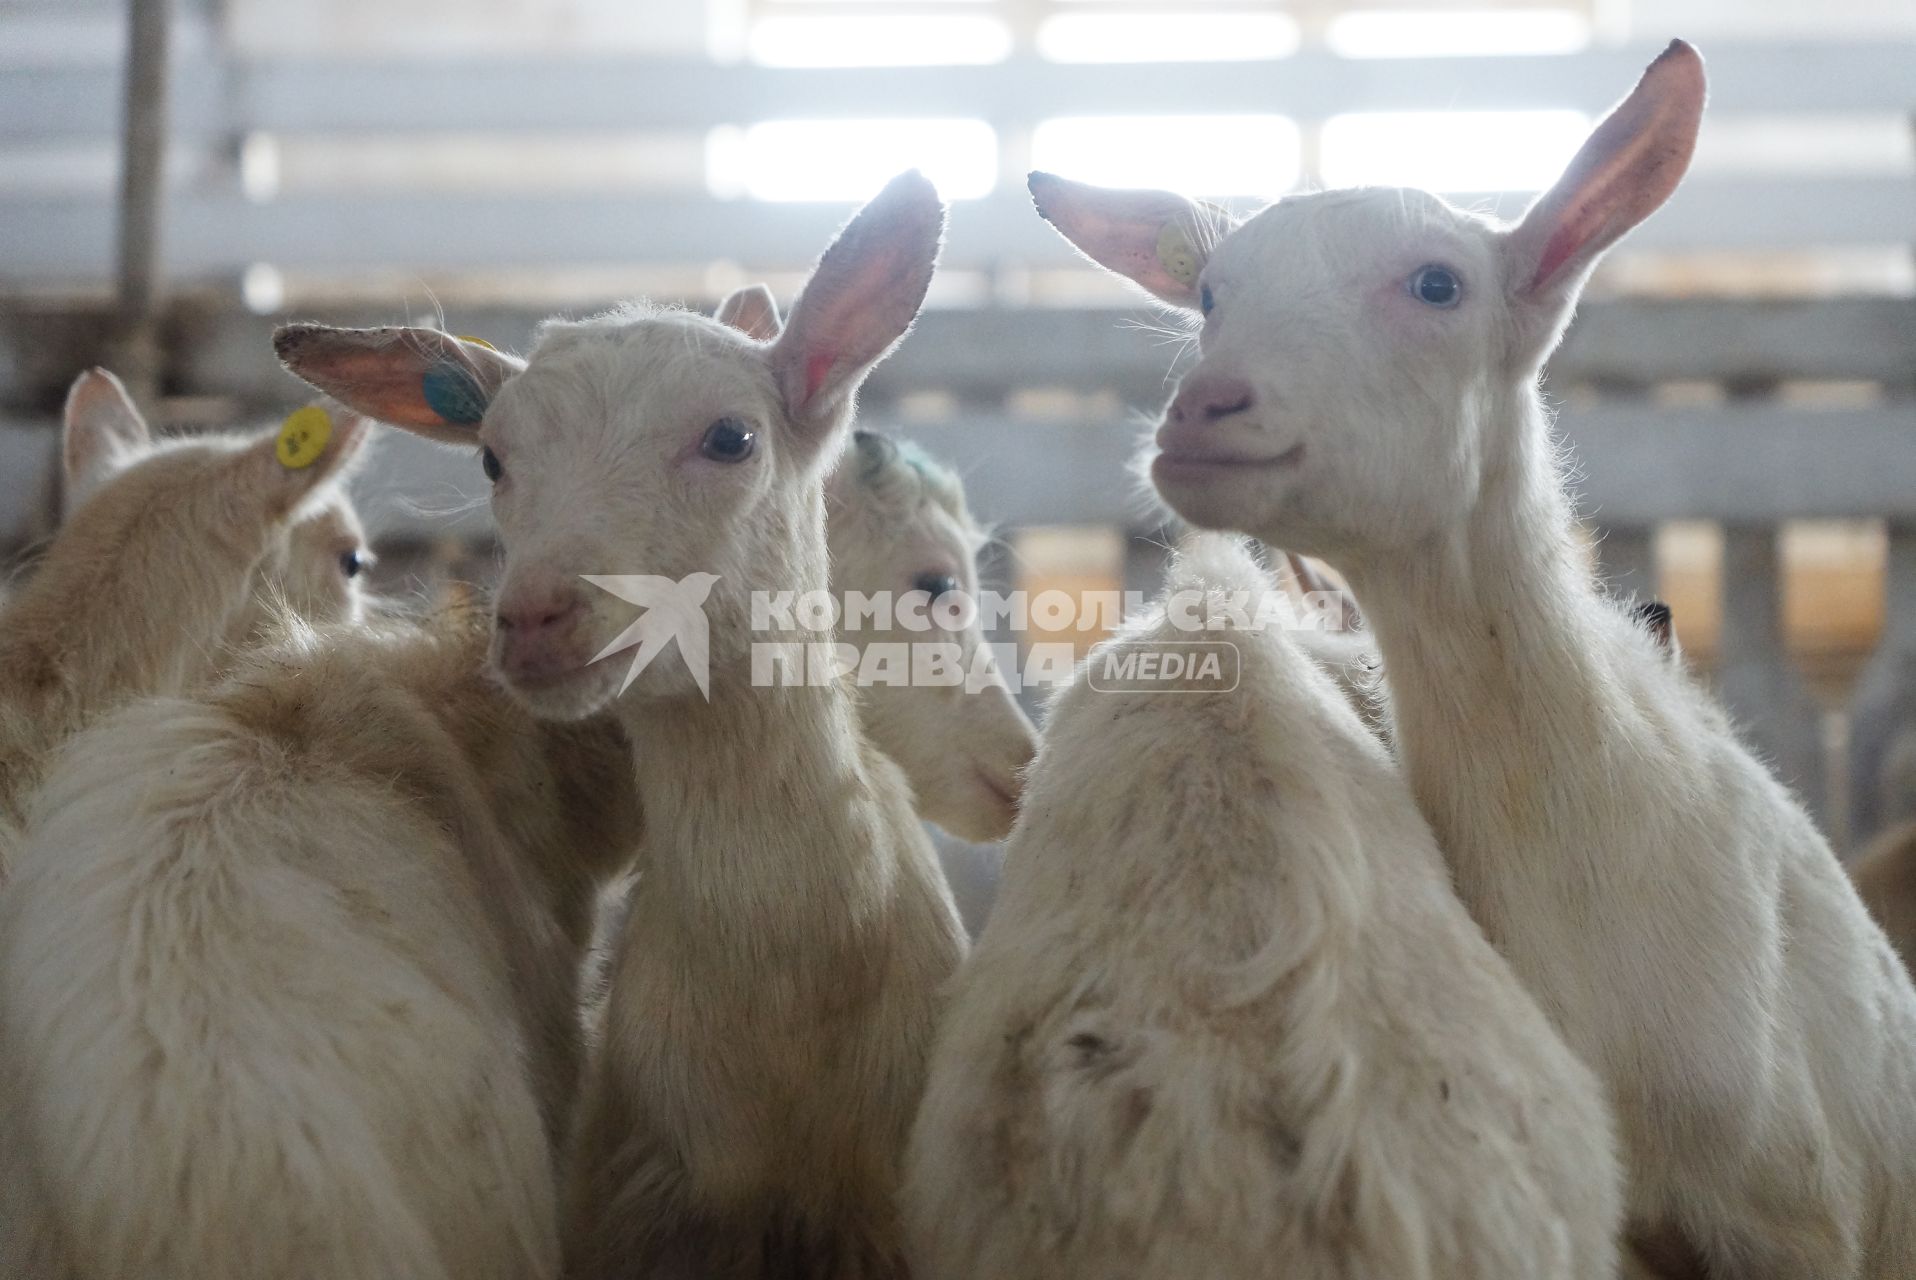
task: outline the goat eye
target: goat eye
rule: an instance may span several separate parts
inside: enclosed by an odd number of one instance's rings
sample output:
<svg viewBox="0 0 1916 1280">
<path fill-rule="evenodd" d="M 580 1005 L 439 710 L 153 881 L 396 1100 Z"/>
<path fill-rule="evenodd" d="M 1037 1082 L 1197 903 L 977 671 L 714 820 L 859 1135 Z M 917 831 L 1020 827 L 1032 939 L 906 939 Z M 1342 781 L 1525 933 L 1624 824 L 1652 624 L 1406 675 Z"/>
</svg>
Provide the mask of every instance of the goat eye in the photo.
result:
<svg viewBox="0 0 1916 1280">
<path fill-rule="evenodd" d="M 1200 307 L 1202 314 L 1209 316 L 1215 305 L 1213 292 L 1209 284 L 1201 285 L 1200 296 Z"/>
<path fill-rule="evenodd" d="M 755 451 L 756 433 L 739 419 L 728 417 L 713 422 L 707 429 L 701 443 L 702 456 L 715 461 L 734 463 L 746 459 Z"/>
<path fill-rule="evenodd" d="M 491 482 L 498 482 L 502 474 L 502 467 L 497 455 L 489 448 L 482 448 L 481 462 L 483 471 L 487 479 Z"/>
<path fill-rule="evenodd" d="M 1436 265 L 1427 265 L 1415 271 L 1408 281 L 1409 292 L 1420 301 L 1430 306 L 1442 309 L 1454 308 L 1460 302 L 1462 290 L 1461 282 L 1452 270 Z"/>
<path fill-rule="evenodd" d="M 357 577 L 365 567 L 365 561 L 359 551 L 355 549 L 342 553 L 339 560 L 340 568 L 345 577 L 349 579 Z"/>
<path fill-rule="evenodd" d="M 927 572 L 916 576 L 913 581 L 913 589 L 925 592 L 934 601 L 946 594 L 956 591 L 960 587 L 955 575 Z"/>
</svg>

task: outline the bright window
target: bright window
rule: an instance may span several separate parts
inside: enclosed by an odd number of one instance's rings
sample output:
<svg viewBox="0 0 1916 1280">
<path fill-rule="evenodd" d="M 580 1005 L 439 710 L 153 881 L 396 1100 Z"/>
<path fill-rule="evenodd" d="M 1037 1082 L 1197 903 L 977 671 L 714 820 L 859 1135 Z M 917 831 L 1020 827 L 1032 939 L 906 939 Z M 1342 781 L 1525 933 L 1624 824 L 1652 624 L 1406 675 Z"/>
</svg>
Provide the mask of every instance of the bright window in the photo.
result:
<svg viewBox="0 0 1916 1280">
<path fill-rule="evenodd" d="M 1491 11 L 1445 10 L 1430 11 L 1412 10 L 1352 12 L 1334 18 L 1326 31 L 1325 40 L 1331 51 L 1350 58 L 1534 54 L 1559 54 L 1580 51 L 1590 43 L 1590 24 L 1586 15 L 1570 10 L 1504 9 Z"/>
<path fill-rule="evenodd" d="M 1588 133 L 1590 119 L 1575 110 L 1509 112 L 1400 112 L 1349 114 L 1327 120 L 1322 132 L 1322 170 L 1325 183 L 1334 187 L 1364 185 L 1410 186 L 1450 192 L 1536 191 L 1551 185 Z"/>
<path fill-rule="evenodd" d="M 1003 60 L 1013 47 L 1009 27 L 997 18 L 976 14 L 932 14 L 924 15 L 768 15 L 751 24 L 747 46 L 750 59 L 767 66 L 824 67 L 990 63 Z"/>
<path fill-rule="evenodd" d="M 1039 27 L 1035 41 L 1042 56 L 1059 62 L 1114 62 L 1276 59 L 1294 52 L 1298 43 L 1297 25 L 1289 16 L 1275 13 L 1145 13 L 1063 13 L 1047 19 Z"/>
<path fill-rule="evenodd" d="M 869 197 L 898 172 L 914 167 L 923 171 L 946 199 L 979 198 L 991 192 L 997 177 L 997 135 L 985 121 L 972 119 L 868 119 L 864 120 L 784 120 L 714 130 L 708 139 L 707 170 L 709 187 L 719 196 L 744 196 L 773 201 L 858 201 Z"/>
<path fill-rule="evenodd" d="M 1274 198 L 1294 186 L 1299 175 L 1300 147 L 1297 127 L 1290 119 L 1273 115 L 1240 116 L 1062 117 L 1043 122 L 1033 131 L 1033 166 L 1081 181 L 1115 187 L 1158 187 L 1198 196 L 1238 196 Z"/>
</svg>

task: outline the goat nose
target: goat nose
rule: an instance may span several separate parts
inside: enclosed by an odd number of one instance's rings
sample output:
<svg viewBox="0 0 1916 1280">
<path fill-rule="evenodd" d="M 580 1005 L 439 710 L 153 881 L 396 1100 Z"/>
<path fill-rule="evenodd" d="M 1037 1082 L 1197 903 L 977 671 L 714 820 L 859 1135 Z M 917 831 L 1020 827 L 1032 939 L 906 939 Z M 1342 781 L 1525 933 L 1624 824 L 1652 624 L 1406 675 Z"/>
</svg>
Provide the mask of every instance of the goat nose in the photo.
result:
<svg viewBox="0 0 1916 1280">
<path fill-rule="evenodd" d="M 497 621 L 500 629 L 514 632 L 522 636 L 555 633 L 585 611 L 585 601 L 579 592 L 567 590 L 545 590 L 502 599 L 497 608 Z"/>
<path fill-rule="evenodd" d="M 1235 377 L 1200 377 L 1186 380 L 1171 404 L 1170 415 L 1175 425 L 1186 426 L 1213 422 L 1251 409 L 1255 399 L 1254 390 L 1246 379 Z"/>
</svg>

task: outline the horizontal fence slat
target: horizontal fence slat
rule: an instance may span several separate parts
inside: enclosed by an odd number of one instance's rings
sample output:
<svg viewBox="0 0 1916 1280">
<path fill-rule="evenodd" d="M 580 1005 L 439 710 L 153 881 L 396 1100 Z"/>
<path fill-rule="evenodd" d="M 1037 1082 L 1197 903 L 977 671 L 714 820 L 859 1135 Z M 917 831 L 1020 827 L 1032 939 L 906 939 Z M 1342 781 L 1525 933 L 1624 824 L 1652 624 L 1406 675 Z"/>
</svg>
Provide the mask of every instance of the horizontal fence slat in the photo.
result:
<svg viewBox="0 0 1916 1280">
<path fill-rule="evenodd" d="M 1578 483 L 1583 514 L 1601 523 L 1636 525 L 1681 518 L 1766 522 L 1807 518 L 1916 517 L 1916 401 L 1863 410 L 1803 410 L 1760 405 L 1738 405 L 1706 410 L 1606 406 L 1564 411 L 1558 429 L 1573 448 L 1583 479 Z M 1121 524 L 1150 527 L 1149 510 L 1131 464 L 1144 428 L 1104 422 L 1041 423 L 1006 418 L 982 417 L 905 426 L 906 433 L 957 466 L 987 508 L 982 515 L 1011 524 Z"/>
<path fill-rule="evenodd" d="M 1735 384 L 1759 381 L 1864 381 L 1906 394 L 1916 385 L 1916 298 L 1852 297 L 1802 301 L 1609 299 L 1586 302 L 1548 369 L 1553 387 L 1650 385 L 1677 380 Z M 868 405 L 882 405 L 916 393 L 941 392 L 963 405 L 998 404 L 1022 389 L 1108 394 L 1124 405 L 1148 409 L 1164 401 L 1180 347 L 1150 327 L 1163 318 L 1140 307 L 933 309 L 922 316 L 911 338 L 875 372 L 863 398 Z M 271 406 L 290 400 L 294 384 L 271 360 L 269 339 L 277 318 L 249 314 L 234 306 L 198 303 L 170 309 L 167 384 L 180 395 L 229 397 L 244 405 Z M 97 309 L 0 305 L 0 404 L 53 406 L 81 364 L 101 357 L 95 341 L 105 333 L 104 315 Z M 508 349 L 523 350 L 548 309 L 519 305 L 453 305 L 447 323 Z M 296 317 L 357 327 L 403 322 L 409 310 L 398 303 L 298 308 Z"/>
<path fill-rule="evenodd" d="M 162 235 L 168 276 L 185 284 L 232 277 L 254 262 L 321 274 L 399 268 L 422 274 L 735 261 L 759 270 L 791 270 L 810 264 L 849 212 L 849 204 L 779 204 L 623 193 L 526 196 L 403 193 L 311 194 L 265 203 L 250 203 L 237 192 L 175 193 L 167 201 Z M 1626 242 L 1636 250 L 1713 251 L 1902 244 L 1916 240 L 1916 198 L 1909 180 L 1891 177 L 1780 177 L 1699 178 L 1685 186 Z M 0 227 L 5 227 L 6 251 L 0 258 L 0 288 L 97 285 L 109 273 L 113 207 L 107 198 L 35 199 L 0 194 Z M 1062 268 L 1080 262 L 1034 213 L 1021 189 L 1001 189 L 986 199 L 954 203 L 944 264 L 947 269 L 991 270 L 1009 264 Z M 1458 203 L 1512 217 L 1523 209 L 1524 196 L 1458 195 Z"/>
<path fill-rule="evenodd" d="M 1755 524 L 1814 518 L 1916 519 L 1916 401 L 1869 409 L 1817 411 L 1748 404 L 1701 410 L 1607 406 L 1565 412 L 1558 423 L 1579 464 L 1582 514 L 1601 524 L 1629 527 L 1688 517 Z M 907 435 L 963 474 L 980 518 L 1005 525 L 1112 525 L 1151 529 L 1161 520 L 1131 463 L 1148 430 L 1135 422 L 1082 419 L 1043 421 L 984 414 L 901 424 L 882 413 L 865 415 L 864 424 Z M 475 456 L 389 431 L 353 488 L 369 529 L 378 537 L 481 536 L 490 531 L 486 484 Z M 21 513 L 41 491 L 52 457 L 50 424 L 1 428 L 0 510 Z"/>
<path fill-rule="evenodd" d="M 1058 64 L 1025 57 L 985 66 L 802 69 L 632 58 L 446 59 L 305 58 L 214 62 L 198 49 L 181 52 L 173 118 L 182 137 L 251 128 L 284 131 L 448 131 L 677 128 L 800 116 L 976 115 L 1019 124 L 1068 113 L 1277 112 L 1314 120 L 1349 111 L 1572 108 L 1601 112 L 1631 85 L 1656 50 L 1633 47 L 1551 56 L 1350 60 L 1316 50 L 1273 61 L 1152 64 Z M 1916 42 L 1889 40 L 1871 43 L 1723 44 L 1707 47 L 1714 112 L 1883 112 L 1916 106 L 1910 69 Z M 100 66 L 10 68 L 0 58 L 0 140 L 111 134 L 119 74 Z"/>
</svg>

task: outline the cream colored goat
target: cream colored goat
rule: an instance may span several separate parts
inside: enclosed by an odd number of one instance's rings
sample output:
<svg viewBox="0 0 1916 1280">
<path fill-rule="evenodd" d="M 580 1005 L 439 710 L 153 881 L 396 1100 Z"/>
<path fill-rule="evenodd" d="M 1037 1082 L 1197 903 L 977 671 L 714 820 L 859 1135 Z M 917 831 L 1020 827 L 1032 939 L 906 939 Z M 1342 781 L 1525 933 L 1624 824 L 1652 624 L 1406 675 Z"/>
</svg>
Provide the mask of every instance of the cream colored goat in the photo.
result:
<svg viewBox="0 0 1916 1280">
<path fill-rule="evenodd" d="M 918 1280 L 1224 1280 L 1281 1275 L 1290 1280 L 1596 1280 L 1614 1275 L 1622 1193 L 1607 1114 L 1596 1079 L 1572 1054 L 1452 893 L 1441 854 L 1396 768 L 1326 675 L 1280 631 L 1182 631 L 1163 607 L 1094 651 L 1076 683 L 1054 703 L 992 918 L 957 978 L 913 1141 L 908 1199 Z M 1168 583 L 1201 617 L 1211 603 L 1277 591 L 1239 546 L 1215 538 L 1179 558 Z M 1236 680 L 1183 678 L 1109 687 L 1127 659 L 1188 650 L 1191 641 L 1235 649 Z"/>
<path fill-rule="evenodd" d="M 943 228 L 942 203 L 915 173 L 896 180 L 848 224 L 815 271 L 782 333 L 767 344 L 706 316 L 636 307 L 581 323 L 548 323 L 526 365 L 431 331 L 286 328 L 276 342 L 289 368 L 376 417 L 482 451 L 505 555 L 492 662 L 510 691 L 545 718 L 566 719 L 613 707 L 633 730 L 648 861 L 613 963 L 604 1050 L 590 1072 L 572 1159 L 567 1263 L 574 1276 L 898 1276 L 902 1243 L 894 1197 L 944 984 L 962 952 L 962 929 L 902 776 L 858 731 L 852 691 L 835 680 L 771 687 L 754 682 L 755 644 L 828 641 L 829 633 L 754 628 L 755 595 L 829 587 L 823 481 L 846 441 L 856 386 L 911 325 L 929 282 Z M 653 603 L 634 628 L 632 604 L 580 581 L 583 575 L 623 575 Z M 593 659 L 622 635 L 645 661 Z"/>
<path fill-rule="evenodd" d="M 0 821 L 15 822 L 48 752 L 96 715 L 137 695 L 177 692 L 210 677 L 224 657 L 229 636 L 254 625 L 262 592 L 277 585 L 262 573 L 302 571 L 313 550 L 303 520 L 352 521 L 336 486 L 367 435 L 364 418 L 336 411 L 331 441 L 313 464 L 300 468 L 283 467 L 275 456 L 276 433 L 154 441 L 118 381 L 97 369 L 78 378 L 67 399 L 65 426 L 68 517 L 36 569 L 0 611 Z M 332 598 L 340 611 L 351 609 L 353 596 L 343 589 Z M 326 599 L 309 588 L 299 598 L 313 607 Z"/>
<path fill-rule="evenodd" d="M 832 588 L 841 599 L 848 591 L 903 600 L 915 591 L 932 600 L 952 590 L 978 598 L 976 555 L 986 538 L 967 509 L 959 478 L 914 445 L 862 430 L 828 482 L 826 493 Z M 1036 730 L 1003 684 L 874 684 L 859 691 L 861 724 L 874 743 L 900 766 L 913 787 L 919 814 L 966 841 L 1003 840 L 1016 816 L 1022 771 L 1036 749 Z M 956 668 L 970 673 L 986 642 L 978 620 L 958 631 L 909 631 L 888 614 L 880 624 L 847 631 L 843 638 L 861 651 L 874 644 L 937 643 L 950 647 Z"/>
<path fill-rule="evenodd" d="M 577 1081 L 579 972 L 598 888 L 629 860 L 641 837 L 627 739 L 609 718 L 565 725 L 534 720 L 484 674 L 485 618 L 446 613 L 425 624 L 302 629 L 243 659 L 225 682 L 199 699 L 152 699 L 109 716 L 67 744 L 31 807 L 27 837 L 0 909 L 0 1274 L 46 1280 L 479 1280 L 532 1280 L 559 1275 L 556 1150 Z"/>
<path fill-rule="evenodd" d="M 304 621 L 320 624 L 359 619 L 364 606 L 360 573 L 373 562 L 358 515 L 340 479 L 356 458 L 349 456 L 323 466 L 313 481 L 327 480 L 300 506 L 298 518 L 276 525 L 268 535 L 268 549 L 248 584 L 246 601 L 227 626 L 228 649 L 265 639 L 277 618 L 289 610 Z M 114 479 L 158 453 L 181 447 L 181 441 L 158 441 L 115 377 L 100 369 L 79 376 L 70 393 L 63 428 L 62 524 L 99 491 L 119 492 Z M 221 650 L 207 635 L 189 636 L 209 662 L 202 674 L 211 674 Z M 157 580 L 149 608 L 170 609 L 172 580 Z M 206 538 L 223 536 L 218 529 L 208 529 Z M 117 500 L 124 514 L 128 495 Z M 199 437 L 201 444 L 221 438 Z"/>
<path fill-rule="evenodd" d="M 949 591 L 978 598 L 977 554 L 989 540 L 966 505 L 962 482 L 954 472 L 908 441 L 857 430 L 825 487 L 832 594 L 842 601 L 852 592 L 900 601 L 922 591 L 928 602 Z M 906 773 L 922 816 L 966 841 L 1002 840 L 1015 818 L 1021 771 L 1035 750 L 1037 732 L 1004 685 L 908 683 L 874 684 L 860 690 L 860 721 L 867 734 Z M 903 629 L 891 613 L 840 634 L 862 657 L 873 644 L 939 643 L 951 648 L 958 668 L 971 673 L 987 643 L 976 615 L 967 626 L 935 633 Z M 760 342 L 772 342 L 783 330 L 778 308 L 769 288 L 761 284 L 739 288 L 720 302 L 715 317 Z"/>
<path fill-rule="evenodd" d="M 245 606 L 228 630 L 228 655 L 273 638 L 280 623 L 289 616 L 317 625 L 360 620 L 366 615 L 363 576 L 374 560 L 356 510 L 347 494 L 341 489 L 281 535 L 257 571 Z"/>
<path fill-rule="evenodd" d="M 1723 713 L 1644 624 L 1601 595 L 1576 525 L 1537 378 L 1599 256 L 1675 191 L 1695 145 L 1706 93 L 1701 58 L 1673 42 L 1519 222 L 1501 226 L 1414 190 L 1332 191 L 1284 199 L 1238 227 L 1167 193 L 1105 192 L 1041 175 L 1032 180 L 1043 213 L 1092 256 L 1202 317 L 1201 352 L 1160 425 L 1152 474 L 1160 494 L 1184 517 L 1322 557 L 1346 574 L 1374 627 L 1389 680 L 1393 740 L 1466 904 L 1566 1037 L 1604 1081 L 1618 1116 L 1634 1238 L 1735 1280 L 1908 1280 L 1916 1259 L 1916 991 L 1805 811 L 1739 742 Z"/>
<path fill-rule="evenodd" d="M 909 443 L 859 430 L 826 484 L 827 531 L 833 595 L 843 601 L 849 591 L 901 599 L 916 591 L 932 597 L 953 589 L 977 595 L 977 552 L 986 539 L 966 506 L 961 482 L 950 470 Z M 858 720 L 867 737 L 899 767 L 912 789 L 918 815 L 967 841 L 1001 841 L 1011 828 L 1025 767 L 1036 747 L 1036 730 L 1005 687 L 902 683 L 879 683 L 858 689 Z M 879 624 L 841 632 L 839 639 L 864 656 L 874 644 L 934 642 L 952 648 L 959 668 L 971 672 L 986 642 L 978 619 L 952 631 L 918 632 L 899 630 L 888 613 Z M 990 851 L 965 849 L 942 860 L 959 905 L 986 903 L 995 890 L 997 861 Z M 764 341 L 778 333 L 777 310 L 764 286 L 752 286 L 727 297 L 717 317 Z M 610 958 L 602 945 L 594 951 L 587 1026 L 595 1041 L 602 1032 L 605 966 Z M 622 928 L 624 901 L 611 901 L 599 936 L 607 946 Z"/>
</svg>

